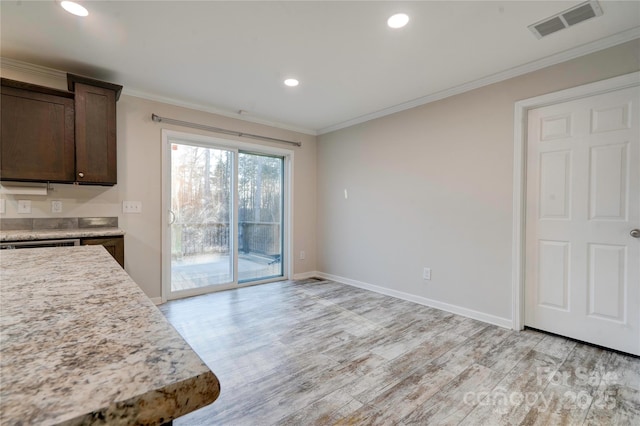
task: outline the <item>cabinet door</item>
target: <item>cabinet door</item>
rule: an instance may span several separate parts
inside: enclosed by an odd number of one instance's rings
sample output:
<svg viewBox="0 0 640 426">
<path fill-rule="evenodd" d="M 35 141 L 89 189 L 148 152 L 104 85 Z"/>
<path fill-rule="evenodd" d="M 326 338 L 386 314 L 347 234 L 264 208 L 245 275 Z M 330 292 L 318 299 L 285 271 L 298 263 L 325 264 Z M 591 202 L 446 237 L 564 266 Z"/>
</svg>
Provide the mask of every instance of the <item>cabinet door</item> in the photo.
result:
<svg viewBox="0 0 640 426">
<path fill-rule="evenodd" d="M 1 180 L 73 182 L 75 178 L 74 155 L 74 101 L 70 98 L 57 96 L 10 87 L 3 86 L 1 97 L 0 175 Z"/>
<path fill-rule="evenodd" d="M 113 238 L 87 238 L 81 239 L 81 245 L 100 245 L 104 246 L 107 250 L 121 266 L 124 270 L 124 237 L 115 237 Z"/>
<path fill-rule="evenodd" d="M 76 112 L 75 133 L 76 167 L 76 179 L 78 183 L 91 184 L 113 185 L 117 183 L 116 123 L 116 106 L 115 91 L 104 88 L 92 86 L 81 83 L 75 83 L 75 106 Z"/>
</svg>

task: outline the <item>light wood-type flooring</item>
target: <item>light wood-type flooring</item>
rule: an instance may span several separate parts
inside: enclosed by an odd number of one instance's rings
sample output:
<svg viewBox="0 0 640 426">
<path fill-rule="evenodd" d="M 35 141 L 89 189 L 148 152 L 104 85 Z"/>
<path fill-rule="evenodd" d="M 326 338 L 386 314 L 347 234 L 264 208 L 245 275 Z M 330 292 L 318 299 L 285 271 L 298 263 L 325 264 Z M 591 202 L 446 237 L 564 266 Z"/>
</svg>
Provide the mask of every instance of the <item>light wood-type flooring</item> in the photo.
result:
<svg viewBox="0 0 640 426">
<path fill-rule="evenodd" d="M 640 359 L 530 330 L 516 332 L 424 306 L 333 282 L 313 280 L 289 281 L 244 288 L 169 302 L 161 306 L 162 312 L 220 379 L 221 395 L 216 402 L 175 421 L 175 425 L 408 425 L 581 425 L 640 425 Z"/>
</svg>

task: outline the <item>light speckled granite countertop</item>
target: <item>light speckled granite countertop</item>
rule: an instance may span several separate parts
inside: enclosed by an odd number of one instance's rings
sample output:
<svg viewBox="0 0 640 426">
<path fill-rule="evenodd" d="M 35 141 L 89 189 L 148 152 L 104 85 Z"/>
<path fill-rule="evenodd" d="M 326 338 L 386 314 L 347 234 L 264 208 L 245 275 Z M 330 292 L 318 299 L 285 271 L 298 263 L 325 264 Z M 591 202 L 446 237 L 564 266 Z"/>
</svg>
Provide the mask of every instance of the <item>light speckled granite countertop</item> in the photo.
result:
<svg viewBox="0 0 640 426">
<path fill-rule="evenodd" d="M 4 230 L 0 231 L 0 242 L 25 241 L 52 239 L 79 238 L 104 237 L 115 236 L 122 236 L 126 233 L 118 228 L 84 228 L 80 229 L 52 229 L 30 230 Z"/>
<path fill-rule="evenodd" d="M 219 383 L 216 377 L 175 330 L 147 297 L 102 246 L 74 246 L 0 251 L 0 425 L 34 424 L 161 424 L 213 402 L 219 394 Z"/>
</svg>

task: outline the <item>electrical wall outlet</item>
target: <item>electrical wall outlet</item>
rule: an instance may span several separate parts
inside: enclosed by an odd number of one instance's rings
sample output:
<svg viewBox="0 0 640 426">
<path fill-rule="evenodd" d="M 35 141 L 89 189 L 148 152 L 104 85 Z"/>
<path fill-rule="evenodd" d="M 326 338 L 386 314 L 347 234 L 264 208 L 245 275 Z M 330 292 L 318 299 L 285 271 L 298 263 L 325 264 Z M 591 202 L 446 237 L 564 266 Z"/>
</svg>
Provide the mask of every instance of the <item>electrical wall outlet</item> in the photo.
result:
<svg viewBox="0 0 640 426">
<path fill-rule="evenodd" d="M 132 213 L 137 214 L 141 213 L 142 209 L 142 203 L 139 201 L 123 201 L 123 213 Z"/>
<path fill-rule="evenodd" d="M 51 212 L 54 213 L 62 213 L 62 201 L 57 200 L 53 200 L 52 202 L 51 200 Z"/>
<path fill-rule="evenodd" d="M 431 280 L 431 268 L 429 268 L 425 267 L 423 270 L 423 279 L 426 280 Z"/>
<path fill-rule="evenodd" d="M 22 214 L 31 214 L 31 200 L 18 200 L 17 213 Z"/>
</svg>

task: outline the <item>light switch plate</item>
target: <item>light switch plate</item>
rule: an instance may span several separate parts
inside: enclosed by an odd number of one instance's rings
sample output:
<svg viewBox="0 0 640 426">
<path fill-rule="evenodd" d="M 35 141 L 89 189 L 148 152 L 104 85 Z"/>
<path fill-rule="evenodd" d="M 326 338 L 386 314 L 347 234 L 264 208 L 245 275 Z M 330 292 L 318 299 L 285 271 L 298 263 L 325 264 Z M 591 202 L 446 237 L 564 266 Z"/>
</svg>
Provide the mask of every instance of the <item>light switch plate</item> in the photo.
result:
<svg viewBox="0 0 640 426">
<path fill-rule="evenodd" d="M 123 213 L 132 213 L 137 214 L 141 213 L 142 207 L 142 203 L 139 201 L 123 201 Z"/>
<path fill-rule="evenodd" d="M 31 214 L 31 200 L 18 200 L 18 202 L 17 213 L 22 214 Z"/>
<path fill-rule="evenodd" d="M 62 213 L 62 201 L 57 200 L 53 200 L 52 202 L 51 200 L 51 212 L 54 213 Z"/>
<path fill-rule="evenodd" d="M 426 280 L 431 280 L 431 268 L 429 268 L 425 267 L 423 270 L 423 279 Z"/>
</svg>

